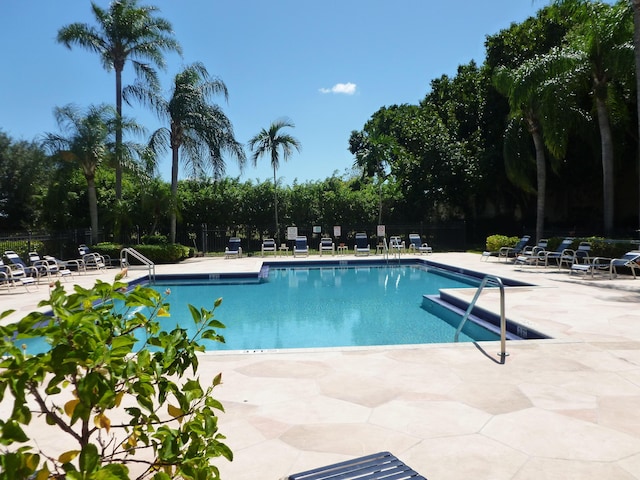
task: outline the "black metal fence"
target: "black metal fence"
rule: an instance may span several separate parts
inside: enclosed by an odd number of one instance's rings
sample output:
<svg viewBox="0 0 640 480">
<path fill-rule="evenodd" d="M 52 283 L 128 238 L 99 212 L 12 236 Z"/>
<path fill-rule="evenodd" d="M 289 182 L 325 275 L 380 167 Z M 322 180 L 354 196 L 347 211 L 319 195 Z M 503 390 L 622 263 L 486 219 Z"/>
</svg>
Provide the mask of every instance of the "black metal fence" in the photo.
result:
<svg viewBox="0 0 640 480">
<path fill-rule="evenodd" d="M 199 232 L 190 234 L 178 234 L 177 242 L 192 247 L 197 251 L 207 253 L 224 251 L 231 236 L 241 237 L 243 251 L 250 253 L 261 251 L 262 238 L 274 238 L 278 244 L 288 243 L 290 247 L 294 241 L 288 238 L 289 229 L 284 229 L 277 235 L 272 231 L 263 232 L 253 226 L 245 225 L 230 227 L 210 227 L 206 225 L 202 225 Z M 465 222 L 461 221 L 430 225 L 416 224 L 396 225 L 385 225 L 384 232 L 386 236 L 401 236 L 408 246 L 408 237 L 410 233 L 418 233 L 424 242 L 429 243 L 435 250 L 446 251 L 464 251 L 467 247 Z M 340 226 L 338 233 L 334 227 L 329 228 L 315 227 L 296 227 L 298 235 L 306 236 L 310 249 L 317 249 L 321 236 L 328 236 L 334 239 L 335 243 L 343 243 L 351 249 L 355 243 L 354 238 L 356 232 L 365 232 L 369 236 L 371 247 L 375 248 L 378 242 L 378 227 L 374 225 L 365 226 L 358 225 L 354 226 Z"/>
<path fill-rule="evenodd" d="M 43 255 L 50 255 L 61 259 L 74 258 L 78 258 L 78 246 L 82 244 L 91 244 L 91 229 L 79 229 L 60 232 L 19 232 L 0 235 L 0 255 L 8 250 L 14 251 L 24 258 L 28 252 L 37 251 Z"/>
<path fill-rule="evenodd" d="M 30 232 L 0 233 L 0 255 L 7 250 L 14 250 L 25 259 L 29 251 L 37 251 L 42 255 L 49 255 L 63 259 L 76 258 L 78 254 L 78 246 L 82 244 L 91 245 L 91 229 L 77 229 L 60 232 Z M 286 239 L 290 229 L 285 228 L 276 236 L 274 232 L 263 231 L 257 227 L 248 225 L 219 227 L 209 227 L 203 224 L 198 232 L 179 231 L 176 239 L 177 243 L 194 248 L 195 251 L 204 253 L 223 252 L 231 236 L 241 237 L 243 251 L 249 253 L 261 251 L 262 238 L 275 238 L 278 243 L 288 243 L 290 247 L 293 241 Z M 419 233 L 422 239 L 437 251 L 462 251 L 467 248 L 465 222 L 460 221 L 432 225 L 416 224 L 394 225 L 386 225 L 384 230 L 385 236 L 401 236 L 408 246 L 409 233 Z M 310 249 L 317 249 L 322 236 L 328 236 L 334 239 L 336 244 L 344 243 L 349 249 L 353 249 L 355 232 L 366 232 L 370 240 L 370 245 L 373 249 L 378 243 L 378 227 L 374 225 L 339 226 L 339 236 L 335 228 L 307 227 L 297 227 L 297 234 L 306 236 Z M 127 244 L 134 245 L 140 241 L 136 234 L 126 237 L 133 239 Z M 106 241 L 102 232 L 97 233 L 98 242 Z"/>
</svg>

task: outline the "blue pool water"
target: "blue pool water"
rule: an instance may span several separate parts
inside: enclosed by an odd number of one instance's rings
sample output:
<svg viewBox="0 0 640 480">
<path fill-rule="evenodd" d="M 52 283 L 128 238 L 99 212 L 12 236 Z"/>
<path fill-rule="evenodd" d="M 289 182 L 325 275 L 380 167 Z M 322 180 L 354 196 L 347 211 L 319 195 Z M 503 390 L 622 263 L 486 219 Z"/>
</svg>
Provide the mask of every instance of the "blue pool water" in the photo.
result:
<svg viewBox="0 0 640 480">
<path fill-rule="evenodd" d="M 195 284 L 159 283 L 153 287 L 162 292 L 170 288 L 171 317 L 163 319 L 163 327 L 169 331 L 178 323 L 186 329 L 191 322 L 187 304 L 211 309 L 215 300 L 222 296 L 223 302 L 216 312 L 216 318 L 227 327 L 218 332 L 225 337 L 226 343 L 206 342 L 206 350 L 231 350 L 254 351 L 278 349 L 445 343 L 451 343 L 461 317 L 448 315 L 436 316 L 422 308 L 424 294 L 437 294 L 440 288 L 478 287 L 478 280 L 426 269 L 422 266 L 396 266 L 295 268 L 271 268 L 267 278 L 259 282 L 205 283 Z M 495 334 L 468 322 L 469 329 L 463 330 L 458 341 L 491 340 L 499 339 Z"/>
</svg>

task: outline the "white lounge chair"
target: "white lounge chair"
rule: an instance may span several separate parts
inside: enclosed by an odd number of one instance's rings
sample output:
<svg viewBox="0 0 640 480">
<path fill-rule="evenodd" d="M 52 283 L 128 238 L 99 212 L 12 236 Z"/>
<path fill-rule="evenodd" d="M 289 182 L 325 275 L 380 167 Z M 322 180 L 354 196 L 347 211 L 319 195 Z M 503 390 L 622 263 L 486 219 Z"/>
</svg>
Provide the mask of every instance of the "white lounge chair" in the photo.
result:
<svg viewBox="0 0 640 480">
<path fill-rule="evenodd" d="M 570 268 L 575 264 L 589 264 L 590 262 L 589 254 L 591 249 L 591 244 L 588 242 L 581 242 L 576 250 L 568 248 L 564 250 L 558 260 L 558 265 L 560 269 L 564 263 Z"/>
<path fill-rule="evenodd" d="M 533 265 L 537 266 L 542 265 L 547 267 L 550 261 L 552 260 L 560 264 L 560 259 L 565 250 L 569 249 L 574 240 L 574 237 L 566 237 L 554 251 L 543 250 L 539 250 L 534 254 L 521 254 L 517 256 L 514 262 L 515 264 L 520 266 L 529 265 Z"/>
<path fill-rule="evenodd" d="M 92 264 L 90 265 L 85 265 L 85 268 L 94 269 L 105 269 L 109 266 L 112 266 L 112 260 L 110 256 L 101 254 L 97 252 L 92 252 L 86 244 L 82 244 L 78 247 L 78 251 L 82 260 L 87 256 L 87 260 Z M 94 259 L 93 259 L 87 255 L 93 255 Z"/>
<path fill-rule="evenodd" d="M 50 280 L 52 276 L 57 276 L 65 278 L 71 275 L 71 270 L 70 270 L 64 266 L 64 262 L 58 262 L 55 258 L 48 256 L 41 257 L 37 252 L 29 252 L 29 263 L 38 270 L 41 276 L 46 275 Z"/>
<path fill-rule="evenodd" d="M 366 233 L 356 233 L 355 238 L 355 242 L 354 251 L 355 255 L 370 255 L 370 250 L 369 241 Z"/>
<path fill-rule="evenodd" d="M 484 251 L 480 258 L 481 262 L 484 258 L 485 261 L 492 257 L 497 257 L 499 261 L 502 257 L 507 261 L 511 258 L 517 258 L 522 252 L 530 239 L 530 235 L 524 235 L 518 242 L 514 247 L 502 247 L 495 251 Z"/>
<path fill-rule="evenodd" d="M 309 256 L 309 251 L 307 243 L 307 236 L 296 236 L 293 252 L 293 257 L 300 256 Z"/>
<path fill-rule="evenodd" d="M 3 253 L 10 263 L 7 265 L 11 270 L 11 274 L 14 279 L 21 279 L 34 278 L 39 284 L 39 278 L 42 276 L 39 270 L 32 266 L 28 266 L 15 251 L 8 250 Z M 30 284 L 32 281 L 28 280 Z"/>
<path fill-rule="evenodd" d="M 13 287 L 19 284 L 23 286 L 28 291 L 28 287 L 34 285 L 37 287 L 37 276 L 28 276 L 23 268 L 17 267 L 10 265 L 6 265 L 2 259 L 0 259 L 0 286 L 7 288 L 7 291 L 10 291 L 10 287 Z"/>
<path fill-rule="evenodd" d="M 261 253 L 262 257 L 264 257 L 266 253 L 272 252 L 275 257 L 277 253 L 277 249 L 274 238 L 264 238 L 262 244 L 261 249 Z"/>
<path fill-rule="evenodd" d="M 603 257 L 596 257 L 587 263 L 576 263 L 572 265 L 570 273 L 584 273 L 585 275 L 590 274 L 593 279 L 595 273 L 599 271 L 602 272 L 608 271 L 611 280 L 618 274 L 618 267 L 625 267 L 630 269 L 634 279 L 637 278 L 636 269 L 640 270 L 640 251 L 628 251 L 623 257 L 614 259 Z"/>
<path fill-rule="evenodd" d="M 239 258 L 242 256 L 241 239 L 238 237 L 230 237 L 228 246 L 225 249 L 225 259 L 230 258 Z"/>
<path fill-rule="evenodd" d="M 319 250 L 320 256 L 322 256 L 323 252 L 331 252 L 331 256 L 335 255 L 335 244 L 331 238 L 328 237 L 324 237 L 320 239 Z"/>
<path fill-rule="evenodd" d="M 405 252 L 405 244 L 403 240 L 398 236 L 394 236 L 390 237 L 389 247 L 392 253 L 396 252 L 400 254 Z"/>
<path fill-rule="evenodd" d="M 428 243 L 422 241 L 419 234 L 409 234 L 409 252 L 413 251 L 426 254 L 432 254 L 432 247 L 428 245 Z"/>
</svg>

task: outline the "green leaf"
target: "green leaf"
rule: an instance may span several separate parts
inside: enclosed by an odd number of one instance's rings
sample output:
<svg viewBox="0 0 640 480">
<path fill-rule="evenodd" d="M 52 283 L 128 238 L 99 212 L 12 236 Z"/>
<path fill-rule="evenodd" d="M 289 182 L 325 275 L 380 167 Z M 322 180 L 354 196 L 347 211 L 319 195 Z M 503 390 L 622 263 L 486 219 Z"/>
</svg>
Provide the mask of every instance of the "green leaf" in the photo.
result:
<svg viewBox="0 0 640 480">
<path fill-rule="evenodd" d="M 129 471 L 127 467 L 123 465 L 117 464 L 110 464 L 103 467 L 91 476 L 92 480 L 111 480 L 116 479 L 129 480 Z"/>
<path fill-rule="evenodd" d="M 202 315 L 200 311 L 197 308 L 190 304 L 188 304 L 188 307 L 191 313 L 191 315 L 195 323 L 201 323 L 202 319 Z"/>
<path fill-rule="evenodd" d="M 153 477 L 154 480 L 172 480 L 172 477 L 167 474 L 163 472 L 157 472 Z"/>
<path fill-rule="evenodd" d="M 79 461 L 79 467 L 81 472 L 85 473 L 92 473 L 99 467 L 100 463 L 100 458 L 97 447 L 93 444 L 90 443 L 83 448 L 80 454 Z"/>
<path fill-rule="evenodd" d="M 222 323 L 217 320 L 213 319 L 207 323 L 207 327 L 212 328 L 226 328 L 226 326 Z"/>
<path fill-rule="evenodd" d="M 15 421 L 10 419 L 2 426 L 2 434 L 1 438 L 3 444 L 8 445 L 14 442 L 25 442 L 29 439 L 19 424 Z"/>
</svg>

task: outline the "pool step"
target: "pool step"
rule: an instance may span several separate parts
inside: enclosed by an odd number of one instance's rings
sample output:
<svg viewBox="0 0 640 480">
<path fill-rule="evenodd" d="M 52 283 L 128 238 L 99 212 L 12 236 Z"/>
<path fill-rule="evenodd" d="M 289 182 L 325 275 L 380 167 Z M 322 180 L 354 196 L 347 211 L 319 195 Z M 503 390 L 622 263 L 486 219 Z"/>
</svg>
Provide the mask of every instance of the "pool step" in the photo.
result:
<svg viewBox="0 0 640 480">
<path fill-rule="evenodd" d="M 431 311 L 429 303 L 438 305 L 456 314 L 461 319 L 469 305 L 469 303 L 447 292 L 442 291 L 437 295 L 423 295 L 423 306 L 427 311 Z M 500 315 L 485 309 L 481 307 L 475 306 L 469 316 L 469 320 L 499 335 L 500 333 Z M 507 319 L 507 328 L 506 339 L 513 340 L 548 339 L 549 337 L 533 329 L 526 327 Z"/>
</svg>

